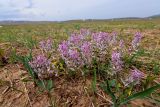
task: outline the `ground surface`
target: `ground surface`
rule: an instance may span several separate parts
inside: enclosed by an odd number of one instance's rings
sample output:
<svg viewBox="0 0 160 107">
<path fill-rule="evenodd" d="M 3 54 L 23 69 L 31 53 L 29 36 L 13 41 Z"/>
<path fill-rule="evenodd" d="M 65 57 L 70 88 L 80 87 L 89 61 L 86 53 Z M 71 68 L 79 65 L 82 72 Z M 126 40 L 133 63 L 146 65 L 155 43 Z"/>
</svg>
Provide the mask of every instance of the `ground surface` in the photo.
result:
<svg viewBox="0 0 160 107">
<path fill-rule="evenodd" d="M 56 44 L 63 40 L 67 38 L 70 33 L 75 30 L 79 30 L 81 28 L 86 28 L 95 31 L 105 31 L 107 32 L 116 31 L 126 39 L 129 39 L 131 35 L 138 31 L 143 34 L 143 38 L 141 46 L 150 54 L 149 58 L 147 57 L 139 58 L 145 63 L 149 64 L 154 61 L 160 65 L 160 20 L 156 19 L 157 20 L 145 20 L 109 21 L 82 22 L 68 22 L 62 23 L 40 24 L 36 24 L 14 25 L 3 25 L 0 29 L 0 49 L 3 49 L 4 55 L 8 63 L 0 67 L 0 107 L 46 107 L 50 106 L 49 104 L 49 100 L 48 96 L 44 93 L 40 92 L 34 85 L 32 81 L 25 82 L 25 79 L 29 77 L 27 73 L 22 64 L 13 62 L 11 56 L 11 50 L 15 47 L 18 53 L 25 55 L 28 51 L 28 47 L 30 46 L 31 38 L 32 37 L 35 44 L 40 40 L 50 37 L 54 39 Z M 57 107 L 104 107 L 111 106 L 111 99 L 100 89 L 97 83 L 98 90 L 95 96 L 91 91 L 91 79 L 92 81 L 91 75 L 87 77 L 86 81 L 80 77 L 73 78 L 63 77 L 62 76 L 54 78 L 55 83 L 55 87 L 52 91 L 53 96 L 52 101 L 54 101 Z M 138 107 L 156 107 L 160 106 L 156 103 L 150 100 L 146 99 L 140 100 L 138 99 L 125 106 Z M 152 65 L 150 66 L 141 66 L 145 73 L 152 72 Z M 160 82 L 160 80 L 158 77 L 157 82 Z M 35 52 L 39 52 L 36 49 Z M 159 74 L 156 75 L 159 76 Z"/>
</svg>

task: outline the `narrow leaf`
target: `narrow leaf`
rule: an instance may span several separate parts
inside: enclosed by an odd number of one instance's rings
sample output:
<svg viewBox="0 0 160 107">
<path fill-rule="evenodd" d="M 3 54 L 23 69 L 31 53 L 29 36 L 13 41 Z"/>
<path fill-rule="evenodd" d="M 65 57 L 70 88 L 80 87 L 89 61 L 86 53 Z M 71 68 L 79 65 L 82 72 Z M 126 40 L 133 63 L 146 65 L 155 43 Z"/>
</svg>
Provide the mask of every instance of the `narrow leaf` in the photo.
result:
<svg viewBox="0 0 160 107">
<path fill-rule="evenodd" d="M 110 95 L 113 101 L 115 102 L 116 100 L 116 98 L 113 92 L 111 91 L 108 80 L 107 79 L 106 84 L 102 84 L 100 85 L 103 90 Z M 106 87 L 106 85 L 107 85 L 107 86 Z"/>
<path fill-rule="evenodd" d="M 143 98 L 149 95 L 154 91 L 159 88 L 160 88 L 160 84 L 157 85 L 152 87 L 145 90 L 141 92 L 136 93 L 130 96 L 121 102 L 121 104 L 124 104 L 132 100 L 139 98 Z"/>
</svg>

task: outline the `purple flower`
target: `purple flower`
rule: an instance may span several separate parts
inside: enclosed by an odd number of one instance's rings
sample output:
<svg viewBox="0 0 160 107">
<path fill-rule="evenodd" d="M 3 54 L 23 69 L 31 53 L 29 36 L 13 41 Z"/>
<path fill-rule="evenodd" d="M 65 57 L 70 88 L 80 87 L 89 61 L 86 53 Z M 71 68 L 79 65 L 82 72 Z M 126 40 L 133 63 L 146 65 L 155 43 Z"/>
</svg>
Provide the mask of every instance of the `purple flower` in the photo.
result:
<svg viewBox="0 0 160 107">
<path fill-rule="evenodd" d="M 122 56 L 123 56 L 128 53 L 124 53 L 126 52 L 125 47 L 124 39 L 123 41 L 122 38 L 119 42 L 119 46 L 120 50 L 118 51 L 120 51 Z"/>
<path fill-rule="evenodd" d="M 34 58 L 30 63 L 29 61 L 30 66 L 31 66 L 35 73 L 37 73 L 39 77 L 43 77 L 41 76 L 49 73 L 52 73 L 51 66 L 51 61 L 46 58 L 46 57 L 42 55 L 38 55 L 38 56 Z"/>
<path fill-rule="evenodd" d="M 84 64 L 82 59 L 80 55 L 80 51 L 79 53 L 76 49 L 70 49 L 69 51 L 69 55 L 68 59 L 65 60 L 69 61 L 68 64 L 68 66 L 77 67 L 79 67 L 83 65 Z"/>
<path fill-rule="evenodd" d="M 81 47 L 81 50 L 84 55 L 90 55 L 91 53 L 91 43 L 86 41 L 86 42 L 83 43 Z"/>
<path fill-rule="evenodd" d="M 135 35 L 133 40 L 132 41 L 132 46 L 135 51 L 139 45 L 139 44 L 141 40 L 142 36 L 138 31 Z"/>
<path fill-rule="evenodd" d="M 114 32 L 112 34 L 112 42 L 114 45 L 117 41 L 117 34 L 118 33 Z"/>
<path fill-rule="evenodd" d="M 53 46 L 52 42 L 51 38 L 50 40 L 49 38 L 46 42 L 47 49 L 50 50 L 52 49 L 52 44 Z"/>
<path fill-rule="evenodd" d="M 90 35 L 91 32 L 87 29 L 80 29 L 80 34 L 84 36 L 86 36 Z"/>
<path fill-rule="evenodd" d="M 84 61 L 85 59 L 86 63 L 91 63 L 92 57 L 92 47 L 91 43 L 86 41 L 86 42 L 83 43 L 81 47 L 81 51 L 83 59 Z"/>
<path fill-rule="evenodd" d="M 41 49 L 45 51 L 45 52 L 50 51 L 51 51 L 53 46 L 52 41 L 53 40 L 49 39 L 45 41 L 45 40 L 39 42 L 40 45 L 39 45 Z"/>
<path fill-rule="evenodd" d="M 144 73 L 138 70 L 139 69 L 134 69 L 133 71 L 132 69 L 131 77 L 134 81 L 138 81 L 144 77 Z"/>
<path fill-rule="evenodd" d="M 124 46 L 124 41 L 122 40 L 120 40 L 119 46 L 122 50 L 123 49 L 125 45 Z"/>
<path fill-rule="evenodd" d="M 100 43 L 104 42 L 104 41 L 108 42 L 108 33 L 104 32 L 97 32 L 99 33 L 94 33 L 92 34 L 92 38 L 95 42 Z"/>
<path fill-rule="evenodd" d="M 105 51 L 107 48 L 109 44 L 110 38 L 108 34 L 109 33 L 103 32 L 99 32 L 97 33 L 93 33 L 92 36 L 92 41 L 95 45 L 96 47 L 95 48 L 99 49 L 101 51 Z"/>
<path fill-rule="evenodd" d="M 40 48 L 43 49 L 44 49 L 46 44 L 45 41 L 40 41 L 39 44 Z"/>
<path fill-rule="evenodd" d="M 73 50 L 70 49 L 69 52 L 69 57 L 73 60 L 78 60 L 80 56 L 79 52 L 75 49 Z"/>
<path fill-rule="evenodd" d="M 67 41 L 64 41 L 60 44 L 59 45 L 58 51 L 59 50 L 61 55 L 63 58 L 68 56 L 69 45 Z"/>
<path fill-rule="evenodd" d="M 121 54 L 118 52 L 113 52 L 111 57 L 111 61 L 113 68 L 114 71 L 117 72 L 122 70 L 123 62 L 121 60 Z"/>
<path fill-rule="evenodd" d="M 131 70 L 131 74 L 129 75 L 128 79 L 126 79 L 125 83 L 124 81 L 125 86 L 127 86 L 132 83 L 135 85 L 140 83 L 140 80 L 144 77 L 144 73 L 135 68 L 134 70 Z"/>
<path fill-rule="evenodd" d="M 32 68 L 37 67 L 41 67 L 45 65 L 46 66 L 47 65 L 48 66 L 49 65 L 48 61 L 46 57 L 42 55 L 39 55 L 35 58 L 34 59 L 31 63 L 31 67 L 34 67 Z"/>
<path fill-rule="evenodd" d="M 72 33 L 69 39 L 69 41 L 71 44 L 78 45 L 80 44 L 83 37 L 81 36 L 83 35 L 79 35 L 75 33 L 73 35 Z"/>
</svg>

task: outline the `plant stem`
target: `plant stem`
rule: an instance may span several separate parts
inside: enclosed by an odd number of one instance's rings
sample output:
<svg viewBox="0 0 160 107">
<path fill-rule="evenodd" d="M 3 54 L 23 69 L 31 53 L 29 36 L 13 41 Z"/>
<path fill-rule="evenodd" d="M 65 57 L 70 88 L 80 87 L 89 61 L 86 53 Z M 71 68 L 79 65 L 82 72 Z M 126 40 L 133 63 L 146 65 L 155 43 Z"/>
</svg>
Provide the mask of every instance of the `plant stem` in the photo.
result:
<svg viewBox="0 0 160 107">
<path fill-rule="evenodd" d="M 94 73 L 92 87 L 93 85 L 93 91 L 96 92 L 96 68 L 94 68 Z"/>
<path fill-rule="evenodd" d="M 52 96 L 50 92 L 48 92 L 49 102 L 51 106 L 52 107 L 56 107 L 54 103 L 52 101 Z"/>
</svg>

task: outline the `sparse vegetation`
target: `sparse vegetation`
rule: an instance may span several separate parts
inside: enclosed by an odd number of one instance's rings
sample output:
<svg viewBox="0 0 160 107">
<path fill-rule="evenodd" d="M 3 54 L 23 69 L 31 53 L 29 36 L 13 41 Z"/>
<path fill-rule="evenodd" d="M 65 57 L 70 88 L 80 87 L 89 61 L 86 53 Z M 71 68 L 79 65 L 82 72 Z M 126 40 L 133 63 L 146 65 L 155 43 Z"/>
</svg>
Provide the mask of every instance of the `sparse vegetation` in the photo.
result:
<svg viewBox="0 0 160 107">
<path fill-rule="evenodd" d="M 0 74 L 2 79 L 0 79 L 0 88 L 3 101 L 0 100 L 0 106 L 3 106 L 9 103 L 7 100 L 7 96 L 14 94 L 16 96 L 8 99 L 17 101 L 10 103 L 15 106 L 21 99 L 22 101 L 19 106 L 54 106 L 58 107 L 65 106 L 73 106 L 71 107 L 80 106 L 86 107 L 93 106 L 112 106 L 116 107 L 121 106 L 160 106 L 160 90 L 159 92 L 160 84 L 159 74 L 160 70 L 160 28 L 158 27 L 160 24 L 160 19 L 147 20 L 136 19 L 138 20 L 126 20 L 104 21 L 76 21 L 56 23 L 27 24 L 9 25 L 4 25 L 0 29 Z M 147 102 L 137 99 L 145 98 Z M 142 102 L 142 104 L 136 103 L 133 102 Z M 18 98 L 17 95 L 21 95 Z"/>
</svg>

